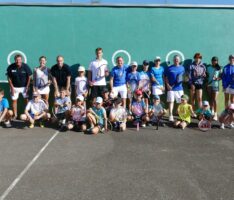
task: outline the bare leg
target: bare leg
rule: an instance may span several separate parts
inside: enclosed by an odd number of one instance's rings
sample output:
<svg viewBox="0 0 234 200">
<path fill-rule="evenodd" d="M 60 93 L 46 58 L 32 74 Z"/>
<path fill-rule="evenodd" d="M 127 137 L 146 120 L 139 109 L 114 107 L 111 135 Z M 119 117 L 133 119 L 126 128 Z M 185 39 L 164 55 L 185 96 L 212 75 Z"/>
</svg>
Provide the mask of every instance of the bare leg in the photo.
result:
<svg viewBox="0 0 234 200">
<path fill-rule="evenodd" d="M 199 108 L 203 107 L 202 106 L 202 93 L 203 93 L 201 89 L 197 90 L 196 91 L 196 95 Z"/>
</svg>

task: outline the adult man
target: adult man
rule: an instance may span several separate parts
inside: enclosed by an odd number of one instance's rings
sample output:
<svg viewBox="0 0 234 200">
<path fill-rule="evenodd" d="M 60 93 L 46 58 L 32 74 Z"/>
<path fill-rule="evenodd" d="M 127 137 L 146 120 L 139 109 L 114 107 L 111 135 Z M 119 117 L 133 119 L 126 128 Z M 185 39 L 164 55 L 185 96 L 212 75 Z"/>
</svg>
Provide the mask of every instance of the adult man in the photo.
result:
<svg viewBox="0 0 234 200">
<path fill-rule="evenodd" d="M 111 95 L 112 93 L 114 97 L 117 97 L 119 93 L 121 97 L 123 102 L 123 107 L 126 108 L 127 89 L 126 85 L 126 81 L 127 75 L 130 70 L 129 71 L 129 66 L 124 64 L 124 62 L 123 58 L 119 56 L 116 59 L 117 66 L 113 67 L 112 71 L 111 72 L 110 83 Z"/>
<path fill-rule="evenodd" d="M 166 75 L 165 81 L 168 92 L 167 93 L 167 101 L 169 104 L 169 121 L 173 122 L 174 120 L 173 115 L 174 101 L 176 100 L 177 103 L 180 103 L 181 97 L 184 93 L 182 84 L 183 80 L 183 76 L 185 71 L 184 67 L 180 65 L 180 57 L 177 55 L 175 55 L 174 58 L 174 64 L 167 68 L 165 72 L 165 77 Z"/>
<path fill-rule="evenodd" d="M 57 60 L 57 64 L 53 65 L 51 69 L 52 80 L 54 85 L 55 92 L 55 96 L 59 96 L 59 91 L 62 89 L 60 88 L 65 88 L 67 94 L 70 94 L 70 90 L 71 74 L 70 68 L 66 63 L 65 65 L 63 56 L 59 55 L 56 60 Z"/>
<path fill-rule="evenodd" d="M 234 103 L 234 55 L 230 55 L 229 58 L 229 64 L 228 64 L 223 68 L 222 81 L 223 88 L 225 95 L 225 107 L 228 107 L 229 103 L 229 99 L 230 101 L 230 103 Z"/>
<path fill-rule="evenodd" d="M 103 58 L 103 52 L 102 48 L 97 48 L 95 51 L 96 55 L 96 59 L 91 62 L 89 66 L 88 78 L 90 87 L 91 87 L 91 98 L 95 100 L 97 96 L 101 96 L 102 95 L 102 91 L 105 87 L 106 89 L 106 77 L 110 75 L 109 74 L 108 67 L 107 68 L 108 62 L 104 59 Z"/>
<path fill-rule="evenodd" d="M 28 94 L 30 83 L 31 78 L 32 74 L 32 70 L 30 68 L 27 64 L 23 63 L 21 55 L 17 54 L 14 59 L 15 61 L 16 62 L 8 66 L 7 71 L 8 80 L 10 88 L 11 95 L 12 101 L 12 105 L 14 116 L 14 118 L 17 118 L 17 101 L 19 97 L 20 92 L 21 93 L 26 103 L 28 102 Z"/>
</svg>

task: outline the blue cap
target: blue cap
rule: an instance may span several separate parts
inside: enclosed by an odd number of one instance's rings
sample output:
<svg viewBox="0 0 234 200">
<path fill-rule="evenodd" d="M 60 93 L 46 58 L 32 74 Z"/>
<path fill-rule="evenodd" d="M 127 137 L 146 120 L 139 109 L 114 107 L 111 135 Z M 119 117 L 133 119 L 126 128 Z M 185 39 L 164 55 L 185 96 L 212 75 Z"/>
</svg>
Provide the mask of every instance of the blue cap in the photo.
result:
<svg viewBox="0 0 234 200">
<path fill-rule="evenodd" d="M 143 63 L 143 65 L 149 65 L 149 61 L 148 60 L 144 60 Z"/>
<path fill-rule="evenodd" d="M 160 100 L 160 96 L 158 95 L 154 95 L 153 98 L 155 100 Z"/>
</svg>

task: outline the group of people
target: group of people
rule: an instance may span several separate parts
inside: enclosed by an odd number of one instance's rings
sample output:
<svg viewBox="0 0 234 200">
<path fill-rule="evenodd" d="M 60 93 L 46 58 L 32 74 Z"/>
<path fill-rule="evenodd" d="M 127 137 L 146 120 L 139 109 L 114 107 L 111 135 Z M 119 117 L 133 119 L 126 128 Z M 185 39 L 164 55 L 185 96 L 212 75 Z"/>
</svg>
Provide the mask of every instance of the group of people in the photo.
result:
<svg viewBox="0 0 234 200">
<path fill-rule="evenodd" d="M 59 122 L 59 126 L 65 129 L 77 129 L 95 134 L 108 130 L 108 123 L 112 123 L 117 130 L 124 131 L 126 128 L 126 123 L 130 121 L 143 127 L 149 124 L 158 123 L 167 112 L 169 116 L 168 120 L 174 123 L 174 127 L 179 127 L 183 129 L 191 122 L 191 117 L 196 117 L 200 120 L 205 119 L 210 121 L 219 119 L 222 130 L 227 126 L 234 128 L 234 55 L 229 55 L 229 62 L 223 69 L 219 64 L 218 57 L 212 57 L 211 64 L 207 66 L 202 63 L 202 56 L 199 52 L 194 55 L 194 61 L 187 70 L 181 65 L 181 61 L 178 55 L 174 56 L 172 65 L 164 68 L 161 64 L 161 59 L 157 56 L 154 60 L 154 66 L 149 67 L 149 61 L 144 60 L 142 64 L 142 70 L 139 70 L 137 62 L 132 62 L 130 66 L 126 65 L 122 57 L 116 57 L 116 65 L 109 72 L 108 63 L 103 57 L 103 52 L 102 48 L 95 49 L 96 57 L 89 65 L 87 74 L 84 66 L 79 66 L 73 87 L 71 83 L 71 71 L 69 66 L 65 64 L 63 56 L 57 56 L 57 63 L 49 69 L 46 65 L 46 57 L 42 55 L 39 59 L 39 66 L 32 71 L 28 65 L 22 61 L 22 55 L 16 55 L 14 63 L 7 67 L 7 75 L 10 89 L 12 104 L 12 110 L 10 110 L 8 101 L 4 96 L 4 91 L 0 88 L 0 122 L 4 122 L 6 127 L 11 127 L 11 119 L 18 118 L 29 122 L 29 127 L 33 128 L 37 120 L 42 128 L 45 120 L 50 120 L 53 122 Z M 220 80 L 225 96 L 225 109 L 218 117 L 217 110 L 217 99 L 220 89 Z M 18 117 L 17 102 L 20 94 L 22 94 L 26 105 L 24 113 Z M 49 105 L 49 99 L 51 87 L 53 85 L 54 97 L 54 102 L 50 110 Z M 178 118 L 175 122 L 173 114 L 175 101 L 179 104 L 177 110 Z M 183 82 L 185 81 L 189 87 L 190 95 L 184 94 Z M 31 82 L 33 82 L 33 92 L 32 99 L 28 101 L 29 93 Z M 166 95 L 168 106 L 168 111 L 165 108 L 165 104 L 162 100 L 163 95 Z M 208 93 L 208 100 L 204 100 L 203 93 L 206 89 Z M 71 96 L 75 92 L 75 100 L 73 104 Z M 107 82 L 107 77 L 110 77 L 109 84 Z M 71 91 L 74 87 L 75 91 Z"/>
</svg>

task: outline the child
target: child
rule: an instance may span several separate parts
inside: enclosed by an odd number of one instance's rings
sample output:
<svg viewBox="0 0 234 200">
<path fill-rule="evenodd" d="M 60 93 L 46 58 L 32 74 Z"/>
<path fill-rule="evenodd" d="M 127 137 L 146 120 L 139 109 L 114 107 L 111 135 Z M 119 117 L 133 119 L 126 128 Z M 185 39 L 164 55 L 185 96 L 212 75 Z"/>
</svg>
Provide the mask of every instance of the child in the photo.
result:
<svg viewBox="0 0 234 200">
<path fill-rule="evenodd" d="M 219 121 L 221 124 L 220 128 L 223 129 L 225 129 L 225 125 L 227 125 L 231 128 L 234 128 L 234 103 L 233 103 L 229 105 L 221 114 L 219 118 Z"/>
<path fill-rule="evenodd" d="M 165 115 L 167 111 L 165 110 L 160 102 L 160 96 L 158 95 L 154 95 L 153 98 L 153 104 L 154 105 L 150 106 L 149 111 L 149 117 L 152 122 L 157 122 Z M 162 122 L 162 126 L 165 126 L 164 122 L 163 124 Z"/>
<path fill-rule="evenodd" d="M 4 90 L 0 88 L 0 123 L 3 122 L 4 122 L 5 127 L 7 128 L 11 128 L 12 126 L 11 127 L 11 123 L 10 121 L 13 115 L 13 113 L 10 109 L 9 111 L 9 103 L 7 99 L 5 98 L 4 97 Z"/>
<path fill-rule="evenodd" d="M 105 109 L 102 106 L 103 101 L 102 97 L 98 97 L 97 96 L 95 105 L 87 111 L 87 118 L 89 125 L 90 123 L 90 128 L 87 130 L 89 131 L 93 134 L 98 134 L 99 132 L 103 132 L 103 130 L 104 128 L 107 132 L 107 118 Z"/>
<path fill-rule="evenodd" d="M 66 91 L 63 87 L 60 92 L 60 96 L 55 99 L 54 108 L 54 113 L 56 120 L 59 120 L 59 126 L 61 126 L 61 128 L 65 128 L 65 124 L 67 119 L 68 119 L 69 115 L 70 115 L 71 103 L 70 97 L 66 96 Z"/>
<path fill-rule="evenodd" d="M 203 119 L 204 118 L 209 121 L 212 121 L 212 113 L 209 106 L 209 102 L 207 101 L 203 101 L 202 106 L 202 108 L 199 108 L 196 112 L 197 117 L 198 115 L 198 119 L 199 121 Z"/>
<path fill-rule="evenodd" d="M 75 127 L 82 131 L 82 132 L 86 130 L 86 122 L 85 124 L 86 118 L 86 110 L 84 104 L 84 97 L 81 95 L 80 95 L 76 97 L 76 103 L 71 109 L 71 113 L 72 121 L 69 121 L 67 126 L 69 130 L 73 129 Z"/>
<path fill-rule="evenodd" d="M 129 110 L 131 110 L 131 105 L 134 92 L 137 90 L 139 81 L 140 80 L 140 76 L 138 71 L 137 70 L 138 65 L 135 61 L 131 63 L 131 68 L 132 70 L 129 74 L 128 72 L 127 79 L 127 84 L 128 92 L 129 106 Z"/>
<path fill-rule="evenodd" d="M 118 131 L 122 131 L 126 130 L 127 113 L 125 108 L 122 105 L 122 100 L 123 99 L 120 98 L 116 99 L 114 104 L 114 108 L 111 109 L 109 118 L 111 122 L 115 124 L 115 129 L 120 130 Z"/>
<path fill-rule="evenodd" d="M 33 99 L 29 101 L 25 109 L 25 113 L 20 116 L 21 120 L 25 121 L 29 121 L 30 123 L 29 129 L 30 128 L 34 128 L 34 125 L 36 121 L 39 121 L 40 127 L 42 128 L 44 127 L 43 120 L 47 120 L 50 119 L 50 115 L 48 112 L 48 107 L 46 103 L 41 99 L 41 95 L 39 93 L 35 92 L 34 94 L 33 92 Z"/>
<path fill-rule="evenodd" d="M 88 85 L 87 78 L 85 76 L 85 68 L 84 66 L 80 66 L 78 69 L 78 76 L 75 80 L 75 84 L 76 96 L 82 95 L 86 99 L 88 94 L 88 90 L 87 85 Z"/>
<path fill-rule="evenodd" d="M 140 120 L 142 121 L 141 126 L 144 127 L 146 126 L 146 122 L 149 121 L 148 112 L 147 108 L 144 102 L 144 100 L 142 100 L 142 91 L 140 90 L 136 90 L 135 94 L 136 96 L 136 100 L 134 100 L 132 104 L 131 111 L 133 115 L 134 116 L 130 116 L 129 120 Z"/>
<path fill-rule="evenodd" d="M 179 127 L 183 129 L 185 129 L 187 126 L 191 121 L 191 115 L 196 116 L 193 110 L 191 105 L 189 104 L 188 103 L 188 99 L 189 99 L 187 95 L 182 95 L 181 98 L 181 102 L 179 106 L 178 107 L 177 111 L 179 115 L 179 119 L 174 123 L 175 127 Z"/>
<path fill-rule="evenodd" d="M 101 105 L 105 108 L 107 115 L 108 117 L 110 113 L 110 112 L 113 107 L 114 99 L 110 97 L 110 94 L 108 89 L 106 88 L 104 88 L 102 92 L 103 104 Z"/>
</svg>

